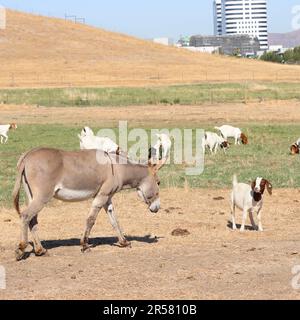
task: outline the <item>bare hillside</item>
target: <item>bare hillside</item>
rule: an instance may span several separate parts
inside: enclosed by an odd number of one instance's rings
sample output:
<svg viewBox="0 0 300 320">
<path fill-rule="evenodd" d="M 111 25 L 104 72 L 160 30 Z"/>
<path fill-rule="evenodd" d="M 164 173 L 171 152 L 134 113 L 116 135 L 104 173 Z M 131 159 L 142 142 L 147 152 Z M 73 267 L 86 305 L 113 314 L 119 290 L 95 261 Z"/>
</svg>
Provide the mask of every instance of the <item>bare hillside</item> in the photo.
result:
<svg viewBox="0 0 300 320">
<path fill-rule="evenodd" d="M 268 63 L 188 52 L 182 49 L 170 48 L 148 42 L 124 35 L 110 32 L 92 27 L 58 19 L 32 15 L 8 10 L 7 15 L 7 28 L 0 31 L 0 58 L 1 64 L 0 87 L 11 87 L 62 86 L 75 85 L 79 86 L 102 85 L 135 85 L 181 83 L 188 83 L 198 81 L 228 81 L 253 80 L 300 80 L 300 67 L 282 66 Z"/>
</svg>

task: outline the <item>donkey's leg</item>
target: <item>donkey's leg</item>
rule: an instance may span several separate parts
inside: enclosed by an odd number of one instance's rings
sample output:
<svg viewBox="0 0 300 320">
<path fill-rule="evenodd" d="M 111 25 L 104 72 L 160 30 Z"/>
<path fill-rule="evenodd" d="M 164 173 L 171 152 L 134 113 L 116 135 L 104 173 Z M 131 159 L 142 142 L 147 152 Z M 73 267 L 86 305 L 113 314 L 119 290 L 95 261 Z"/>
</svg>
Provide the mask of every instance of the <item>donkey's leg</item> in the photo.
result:
<svg viewBox="0 0 300 320">
<path fill-rule="evenodd" d="M 37 215 L 30 221 L 29 226 L 29 228 L 31 232 L 33 238 L 34 248 L 35 254 L 38 256 L 42 256 L 46 254 L 47 252 L 48 251 L 44 248 L 43 247 L 39 238 L 37 230 L 38 224 Z"/>
<path fill-rule="evenodd" d="M 131 246 L 130 242 L 126 240 L 126 239 L 121 229 L 116 216 L 113 205 L 111 199 L 109 199 L 109 200 L 105 206 L 104 207 L 109 217 L 110 222 L 114 229 L 116 230 L 119 241 L 120 246 L 125 247 Z"/>
<path fill-rule="evenodd" d="M 16 258 L 18 261 L 25 257 L 25 249 L 27 248 L 28 244 L 28 230 L 30 221 L 43 209 L 44 205 L 45 204 L 41 201 L 37 200 L 33 200 L 29 205 L 28 208 L 21 213 L 21 240 L 16 251 Z"/>
<path fill-rule="evenodd" d="M 105 205 L 108 200 L 108 196 L 100 195 L 98 195 L 94 200 L 92 204 L 92 206 L 88 215 L 86 223 L 86 228 L 83 236 L 80 242 L 80 243 L 82 247 L 82 252 L 87 251 L 85 250 L 89 249 L 88 243 L 88 240 L 91 230 L 95 223 L 97 218 L 98 214 L 103 206 Z"/>
</svg>

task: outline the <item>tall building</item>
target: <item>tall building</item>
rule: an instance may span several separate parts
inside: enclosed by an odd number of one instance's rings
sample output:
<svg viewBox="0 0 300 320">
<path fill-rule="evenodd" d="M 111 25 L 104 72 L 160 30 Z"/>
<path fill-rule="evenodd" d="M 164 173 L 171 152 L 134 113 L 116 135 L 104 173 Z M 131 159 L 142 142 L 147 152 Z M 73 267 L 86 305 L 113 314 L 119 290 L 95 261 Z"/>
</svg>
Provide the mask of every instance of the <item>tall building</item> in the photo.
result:
<svg viewBox="0 0 300 320">
<path fill-rule="evenodd" d="M 220 0 L 221 2 L 222 28 L 221 26 L 222 35 L 246 34 L 253 37 L 257 37 L 260 43 L 261 50 L 265 50 L 268 49 L 268 34 L 267 11 L 267 0 Z M 219 19 L 217 15 L 215 17 L 215 25 L 218 23 Z M 215 0 L 216 6 L 217 4 L 217 0 Z"/>
<path fill-rule="evenodd" d="M 214 0 L 213 4 L 214 16 L 214 34 L 215 36 L 220 35 L 222 35 L 222 1 L 220 0 Z"/>
</svg>

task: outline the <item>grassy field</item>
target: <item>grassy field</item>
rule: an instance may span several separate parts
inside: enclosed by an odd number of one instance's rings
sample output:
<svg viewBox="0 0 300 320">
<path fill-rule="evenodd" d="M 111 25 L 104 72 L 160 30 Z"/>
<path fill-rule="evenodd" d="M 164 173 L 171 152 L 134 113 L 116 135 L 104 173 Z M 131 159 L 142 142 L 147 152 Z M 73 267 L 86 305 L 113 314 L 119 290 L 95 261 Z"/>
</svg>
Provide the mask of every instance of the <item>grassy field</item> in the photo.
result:
<svg viewBox="0 0 300 320">
<path fill-rule="evenodd" d="M 179 105 L 196 105 L 206 103 L 219 103 L 248 102 L 259 101 L 300 99 L 300 83 L 246 82 L 248 83 L 224 83 L 189 85 L 183 85 L 159 87 L 127 88 L 87 88 L 43 89 L 14 89 L 0 90 L 0 102 L 7 104 L 24 104 L 56 107 L 73 106 L 83 107 L 86 106 L 117 106 L 140 105 L 174 104 Z"/>
<path fill-rule="evenodd" d="M 248 181 L 259 175 L 270 179 L 276 188 L 283 188 L 288 187 L 293 188 L 300 187 L 299 156 L 293 157 L 289 155 L 289 145 L 299 136 L 300 125 L 277 125 L 252 124 L 243 127 L 250 138 L 250 144 L 246 146 L 231 146 L 226 155 L 220 152 L 216 155 L 207 154 L 205 160 L 205 170 L 201 176 L 187 177 L 184 171 L 184 166 L 171 164 L 163 168 L 160 174 L 163 188 L 181 187 L 198 188 L 225 188 L 230 187 L 233 173 L 237 173 L 241 181 Z M 68 150 L 79 149 L 77 134 L 82 128 L 78 126 L 50 125 L 23 125 L 10 134 L 10 139 L 8 144 L 0 146 L 0 204 L 6 206 L 11 206 L 11 194 L 14 183 L 16 163 L 20 155 L 31 148 L 41 146 L 57 147 Z M 213 130 L 211 126 L 206 126 L 202 129 Z"/>
</svg>

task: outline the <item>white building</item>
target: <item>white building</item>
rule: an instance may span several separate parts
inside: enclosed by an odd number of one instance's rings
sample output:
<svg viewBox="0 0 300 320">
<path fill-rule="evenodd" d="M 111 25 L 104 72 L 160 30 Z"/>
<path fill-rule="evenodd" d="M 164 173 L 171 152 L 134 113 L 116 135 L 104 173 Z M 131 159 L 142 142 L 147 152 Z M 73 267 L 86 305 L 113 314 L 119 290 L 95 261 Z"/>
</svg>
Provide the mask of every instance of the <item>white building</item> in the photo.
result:
<svg viewBox="0 0 300 320">
<path fill-rule="evenodd" d="M 173 46 L 174 44 L 174 40 L 170 38 L 164 37 L 160 37 L 162 38 L 155 38 L 151 40 L 155 43 L 164 45 L 169 46 Z"/>
<path fill-rule="evenodd" d="M 242 34 L 246 34 L 259 39 L 260 43 L 261 49 L 264 50 L 268 49 L 268 35 L 267 12 L 267 0 L 221 0 L 222 24 L 222 34 L 225 35 Z M 215 14 L 215 24 L 218 24 L 219 16 Z"/>
<path fill-rule="evenodd" d="M 214 35 L 222 35 L 222 1 L 220 0 L 214 0 L 213 4 L 214 18 Z"/>
</svg>

